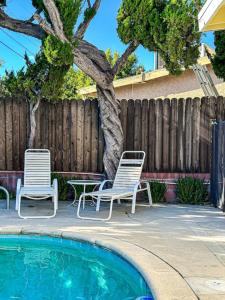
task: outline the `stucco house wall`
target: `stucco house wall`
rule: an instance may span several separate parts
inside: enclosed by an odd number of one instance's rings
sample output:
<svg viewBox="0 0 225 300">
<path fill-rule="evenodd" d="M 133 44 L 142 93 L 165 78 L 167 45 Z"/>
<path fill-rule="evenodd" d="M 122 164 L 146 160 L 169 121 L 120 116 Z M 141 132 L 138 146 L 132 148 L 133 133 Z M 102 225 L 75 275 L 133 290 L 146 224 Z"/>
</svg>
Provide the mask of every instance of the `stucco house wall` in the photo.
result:
<svg viewBox="0 0 225 300">
<path fill-rule="evenodd" d="M 194 72 L 191 70 L 186 70 L 182 75 L 178 76 L 174 76 L 170 75 L 159 78 L 145 82 L 135 84 L 116 88 L 115 90 L 117 99 L 132 99 L 155 98 L 163 98 L 170 97 L 168 98 L 177 97 L 200 97 L 204 95 L 199 83 L 196 78 Z M 222 94 L 225 95 L 225 85 L 221 79 L 217 78 L 212 69 L 211 65 L 207 66 L 207 67 L 210 74 L 213 80 L 214 84 L 218 85 L 217 87 L 220 93 L 224 93 Z"/>
<path fill-rule="evenodd" d="M 200 86 L 200 84 L 193 70 L 189 69 L 184 71 L 181 75 L 177 76 L 170 75 L 169 72 L 164 69 L 157 69 L 157 70 L 130 77 L 114 81 L 114 83 L 116 98 L 120 100 L 122 99 L 167 98 L 175 98 L 200 97 L 205 96 Z M 219 95 L 225 96 L 225 83 L 215 75 L 210 62 L 208 58 L 205 56 L 199 59 L 198 63 L 206 66 L 211 77 L 218 91 Z M 96 97 L 97 95 L 95 86 L 91 86 L 80 89 L 80 93 L 83 98 L 92 97 Z"/>
</svg>

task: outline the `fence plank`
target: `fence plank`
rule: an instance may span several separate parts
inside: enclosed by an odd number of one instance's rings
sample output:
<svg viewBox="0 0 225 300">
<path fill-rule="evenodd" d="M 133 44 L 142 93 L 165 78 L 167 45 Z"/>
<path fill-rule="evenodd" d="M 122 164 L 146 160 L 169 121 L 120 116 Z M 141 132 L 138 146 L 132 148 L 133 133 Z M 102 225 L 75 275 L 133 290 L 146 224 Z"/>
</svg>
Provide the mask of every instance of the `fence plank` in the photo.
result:
<svg viewBox="0 0 225 300">
<path fill-rule="evenodd" d="M 65 100 L 63 104 L 63 171 L 70 171 L 71 169 L 70 160 L 70 156 L 71 148 L 70 150 L 71 140 L 71 118 L 70 101 Z"/>
<path fill-rule="evenodd" d="M 12 138 L 12 100 L 11 98 L 7 98 L 5 103 L 6 117 L 6 164 L 7 170 L 13 170 L 13 161 L 12 159 L 13 155 Z"/>
<path fill-rule="evenodd" d="M 219 96 L 216 101 L 216 117 L 215 119 L 219 121 L 224 120 L 224 98 L 221 96 Z"/>
<path fill-rule="evenodd" d="M 84 121 L 85 119 L 84 126 L 84 171 L 86 172 L 90 171 L 91 167 L 91 115 L 92 117 L 91 108 L 91 101 L 89 100 L 85 100 L 84 105 Z"/>
<path fill-rule="evenodd" d="M 97 172 L 98 164 L 97 162 L 98 158 L 98 102 L 96 99 L 91 101 L 91 167 L 89 171 L 96 173 Z"/>
<path fill-rule="evenodd" d="M 20 105 L 21 101 L 19 100 L 17 101 L 13 101 L 12 112 L 13 116 L 12 121 L 12 139 L 13 155 L 12 159 L 13 163 L 13 169 L 15 170 L 19 170 L 20 165 L 19 162 L 20 143 L 19 142 L 20 137 L 19 132 L 19 117 Z"/>
<path fill-rule="evenodd" d="M 162 131 L 163 125 L 163 108 L 162 99 L 157 99 L 155 105 L 155 118 L 156 126 L 155 145 L 155 169 L 158 171 L 160 171 L 162 167 L 162 139 L 163 135 Z"/>
<path fill-rule="evenodd" d="M 170 115 L 171 113 L 170 124 L 170 131 L 169 136 L 170 134 L 169 149 L 169 157 L 170 169 L 171 171 L 175 171 L 177 168 L 177 139 L 178 121 L 178 100 L 176 99 L 172 99 L 171 102 L 171 108 Z"/>
<path fill-rule="evenodd" d="M 19 149 L 20 147 L 19 156 L 19 170 L 21 170 L 24 168 L 24 164 L 23 159 L 24 161 L 24 153 L 27 147 L 27 117 L 26 112 L 27 114 L 27 102 L 24 100 L 26 99 L 22 99 L 19 112 Z"/>
<path fill-rule="evenodd" d="M 128 105 L 128 101 L 125 99 L 124 99 L 120 101 L 120 110 L 121 108 L 120 115 L 121 123 L 123 131 L 124 139 L 123 149 L 124 151 L 127 150 L 127 123 Z"/>
<path fill-rule="evenodd" d="M 77 155 L 77 118 L 77 101 L 72 101 L 71 104 L 71 171 L 76 171 L 77 169 L 77 163 L 76 159 Z"/>
<path fill-rule="evenodd" d="M 138 151 L 141 150 L 141 118 L 142 120 L 141 111 L 141 100 L 136 100 L 135 103 L 134 121 L 134 150 Z"/>
<path fill-rule="evenodd" d="M 42 107 L 43 101 L 41 101 L 38 108 L 35 113 L 36 123 L 36 131 L 34 143 L 35 148 L 41 148 L 41 119 L 40 121 L 42 111 Z M 29 125 L 28 136 L 29 138 L 30 130 L 30 121 L 29 119 Z M 29 115 L 29 102 L 28 104 L 28 117 Z"/>
<path fill-rule="evenodd" d="M 155 105 L 155 101 L 154 99 L 150 99 L 149 102 L 149 113 L 148 132 L 148 171 L 152 172 L 155 171 L 155 142 L 156 128 L 156 124 Z"/>
<path fill-rule="evenodd" d="M 182 99 L 178 99 L 178 128 L 177 147 L 177 169 L 180 171 L 184 171 L 184 137 L 185 127 L 184 129 L 185 123 L 185 100 L 181 98 Z"/>
<path fill-rule="evenodd" d="M 55 170 L 55 157 L 56 153 L 55 144 L 56 144 L 55 137 L 56 136 L 55 129 L 55 115 L 56 107 L 55 103 L 52 103 L 51 105 L 51 109 L 49 111 L 49 148 L 51 152 L 51 162 L 52 170 Z"/>
<path fill-rule="evenodd" d="M 185 148 L 185 170 L 188 172 L 192 171 L 191 170 L 192 152 L 192 100 L 191 98 L 187 98 L 186 100 L 185 111 L 185 138 L 184 142 Z"/>
<path fill-rule="evenodd" d="M 62 127 L 63 121 L 63 104 L 64 103 L 60 102 L 56 104 L 56 110 L 55 129 L 55 138 L 56 142 L 55 159 L 55 171 L 62 171 L 63 169 L 63 125 Z"/>
<path fill-rule="evenodd" d="M 104 153 L 104 138 L 103 131 L 101 127 L 101 121 L 99 116 L 98 121 L 98 134 L 99 138 L 98 143 L 98 172 L 100 172 L 100 173 L 104 171 L 103 157 Z M 98 116 L 100 113 L 100 111 L 98 107 Z"/>
<path fill-rule="evenodd" d="M 208 134 L 207 129 L 208 131 L 207 121 L 208 107 L 207 109 L 208 104 L 207 101 L 207 97 L 206 99 L 205 97 L 201 99 L 201 104 L 200 123 L 200 158 L 199 156 L 200 164 L 200 170 L 201 172 L 205 172 L 207 169 L 207 161 L 206 163 L 207 157 L 207 148 L 208 138 Z"/>
<path fill-rule="evenodd" d="M 149 106 L 149 101 L 146 99 L 145 98 L 142 102 L 142 108 L 141 117 L 142 115 L 141 122 L 141 150 L 143 150 L 146 154 L 146 156 L 143 170 L 146 171 L 147 171 L 148 161 L 148 154 L 147 156 L 148 150 L 148 122 L 149 110 L 148 112 Z"/>
<path fill-rule="evenodd" d="M 191 140 L 192 148 L 192 161 L 191 166 L 192 164 L 192 169 L 194 172 L 198 172 L 199 170 L 199 148 L 200 130 L 200 107 L 201 103 L 199 98 L 195 98 L 193 101 L 193 113 L 192 117 L 193 121 L 192 132 L 192 142 Z"/>
<path fill-rule="evenodd" d="M 83 140 L 84 134 L 84 103 L 82 100 L 78 100 L 77 103 L 77 160 L 77 171 L 79 172 L 83 171 L 84 149 L 84 138 Z"/>
<path fill-rule="evenodd" d="M 211 150 L 212 132 L 212 125 L 216 117 L 216 104 L 218 100 L 216 97 L 210 97 L 208 100 L 208 110 L 209 108 L 208 117 L 207 125 L 208 127 L 208 135 L 207 152 L 207 170 L 209 170 L 210 172 L 211 166 Z"/>
<path fill-rule="evenodd" d="M 0 170 L 5 170 L 6 168 L 6 147 L 5 149 L 6 143 L 6 135 L 5 137 L 6 129 L 5 111 L 5 100 L 2 98 L 0 98 Z"/>
<path fill-rule="evenodd" d="M 134 104 L 135 104 L 134 100 L 130 99 L 128 101 L 128 114 L 129 118 L 127 118 L 127 130 L 126 149 L 129 150 L 134 150 L 134 110 Z"/>
<path fill-rule="evenodd" d="M 162 145 L 163 151 L 162 164 L 164 172 L 169 170 L 169 132 L 170 114 L 170 101 L 169 99 L 165 99 L 163 102 L 163 125 L 162 132 L 163 136 L 162 137 L 163 140 Z"/>
</svg>

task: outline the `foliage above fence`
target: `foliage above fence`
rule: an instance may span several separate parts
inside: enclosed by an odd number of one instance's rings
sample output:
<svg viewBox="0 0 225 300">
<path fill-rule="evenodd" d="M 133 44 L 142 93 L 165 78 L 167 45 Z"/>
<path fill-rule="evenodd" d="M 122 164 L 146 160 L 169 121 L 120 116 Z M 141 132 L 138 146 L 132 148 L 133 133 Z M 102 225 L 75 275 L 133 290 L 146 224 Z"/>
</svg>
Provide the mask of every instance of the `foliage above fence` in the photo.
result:
<svg viewBox="0 0 225 300">
<path fill-rule="evenodd" d="M 144 170 L 148 172 L 173 172 L 177 171 L 186 172 L 209 172 L 211 151 L 211 120 L 225 120 L 225 101 L 223 97 L 216 98 L 175 99 L 155 100 L 122 100 L 120 116 L 124 133 L 124 150 L 143 150 L 147 153 Z M 102 160 L 104 148 L 103 136 L 100 124 L 97 100 L 64 101 L 54 104 L 43 100 L 37 112 L 37 134 L 35 140 L 35 148 L 50 148 L 52 156 L 52 166 L 55 171 L 102 172 L 103 168 Z M 21 99 L 0 98 L 0 170 L 23 170 L 23 156 L 27 144 L 29 129 L 28 105 L 26 101 Z"/>
</svg>

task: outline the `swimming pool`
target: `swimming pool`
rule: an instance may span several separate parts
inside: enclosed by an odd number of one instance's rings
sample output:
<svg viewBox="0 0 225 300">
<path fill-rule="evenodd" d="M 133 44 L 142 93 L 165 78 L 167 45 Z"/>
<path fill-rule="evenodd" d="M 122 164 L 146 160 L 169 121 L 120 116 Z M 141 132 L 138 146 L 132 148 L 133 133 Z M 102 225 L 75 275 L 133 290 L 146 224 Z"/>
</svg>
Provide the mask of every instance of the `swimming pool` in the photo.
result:
<svg viewBox="0 0 225 300">
<path fill-rule="evenodd" d="M 27 300 L 134 300 L 142 296 L 152 296 L 151 292 L 144 279 L 133 266 L 110 250 L 97 246 L 93 244 L 84 242 L 44 236 L 26 235 L 0 235 L 0 300 L 14 299 Z"/>
</svg>

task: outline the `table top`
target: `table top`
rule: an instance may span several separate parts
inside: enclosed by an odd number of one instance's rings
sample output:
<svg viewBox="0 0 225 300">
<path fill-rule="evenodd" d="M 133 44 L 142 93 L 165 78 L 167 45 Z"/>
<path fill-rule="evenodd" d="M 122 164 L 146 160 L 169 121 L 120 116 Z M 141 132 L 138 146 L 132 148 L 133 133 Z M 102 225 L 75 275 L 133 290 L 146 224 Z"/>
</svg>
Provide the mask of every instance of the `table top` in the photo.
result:
<svg viewBox="0 0 225 300">
<path fill-rule="evenodd" d="M 101 181 L 99 180 L 71 180 L 67 181 L 68 184 L 75 185 L 100 185 L 101 183 Z"/>
</svg>

